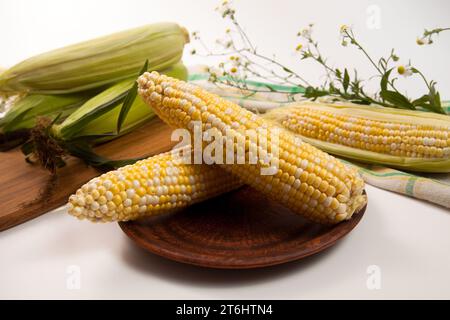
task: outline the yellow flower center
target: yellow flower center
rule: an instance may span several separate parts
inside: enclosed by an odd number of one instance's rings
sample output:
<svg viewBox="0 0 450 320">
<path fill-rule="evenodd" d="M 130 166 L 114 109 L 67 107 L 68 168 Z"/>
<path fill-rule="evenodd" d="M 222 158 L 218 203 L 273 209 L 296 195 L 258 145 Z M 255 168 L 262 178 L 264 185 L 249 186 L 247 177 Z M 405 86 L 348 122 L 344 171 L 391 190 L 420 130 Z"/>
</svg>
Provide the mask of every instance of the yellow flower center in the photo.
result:
<svg viewBox="0 0 450 320">
<path fill-rule="evenodd" d="M 402 65 L 397 68 L 397 72 L 401 75 L 403 75 L 406 71 L 406 70 L 405 66 Z"/>
</svg>

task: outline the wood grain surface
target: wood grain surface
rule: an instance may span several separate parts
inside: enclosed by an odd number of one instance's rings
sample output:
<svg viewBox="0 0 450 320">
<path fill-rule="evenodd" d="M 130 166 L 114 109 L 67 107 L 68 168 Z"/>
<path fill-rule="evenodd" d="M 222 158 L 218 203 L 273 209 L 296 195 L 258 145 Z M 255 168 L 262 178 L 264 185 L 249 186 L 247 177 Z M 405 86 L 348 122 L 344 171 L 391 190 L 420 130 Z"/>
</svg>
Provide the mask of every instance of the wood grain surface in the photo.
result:
<svg viewBox="0 0 450 320">
<path fill-rule="evenodd" d="M 42 193 L 49 184 L 50 174 L 37 166 L 26 163 L 22 153 L 17 149 L 4 153 L 0 153 L 0 202 L 0 231 L 7 229 L 34 218 L 65 204 L 69 196 L 87 181 L 100 174 L 100 172 L 86 165 L 80 160 L 73 158 L 68 159 L 67 166 L 59 170 L 58 179 L 49 197 L 42 198 Z M 121 159 L 156 154 L 170 150 L 173 144 L 170 140 L 171 129 L 158 119 L 154 119 L 139 129 L 116 140 L 99 146 L 96 151 L 101 154 L 114 159 Z"/>
<path fill-rule="evenodd" d="M 300 259 L 317 253 L 331 246 L 355 228 L 362 218 L 366 208 L 355 214 L 352 219 L 334 226 L 323 226 L 306 220 L 248 187 L 244 187 L 238 190 L 198 204 L 168 215 L 152 217 L 119 224 L 123 231 L 138 245 L 146 250 L 163 257 L 180 262 L 204 267 L 226 269 L 245 269 L 258 268 L 276 265 Z"/>
</svg>

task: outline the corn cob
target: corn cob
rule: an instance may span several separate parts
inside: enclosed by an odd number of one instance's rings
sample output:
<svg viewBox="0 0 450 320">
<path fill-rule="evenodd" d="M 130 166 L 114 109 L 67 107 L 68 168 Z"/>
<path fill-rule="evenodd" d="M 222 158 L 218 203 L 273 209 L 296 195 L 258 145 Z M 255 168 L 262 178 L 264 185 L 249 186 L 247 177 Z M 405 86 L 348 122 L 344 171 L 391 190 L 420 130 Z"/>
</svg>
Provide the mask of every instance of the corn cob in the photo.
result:
<svg viewBox="0 0 450 320">
<path fill-rule="evenodd" d="M 357 106 L 350 104 L 328 104 L 309 102 L 277 109 L 267 113 L 265 117 L 277 122 L 284 127 L 301 136 L 303 140 L 329 153 L 358 161 L 384 165 L 412 171 L 431 172 L 450 172 L 450 117 L 446 115 L 415 111 L 367 106 Z"/>
<path fill-rule="evenodd" d="M 139 93 L 158 115 L 163 120 L 171 126 L 193 129 L 193 121 L 201 121 L 203 131 L 210 127 L 215 128 L 222 137 L 226 139 L 226 134 L 231 134 L 235 137 L 244 137 L 246 130 L 257 130 L 264 127 L 267 131 L 266 139 L 271 147 L 271 154 L 266 156 L 275 157 L 273 150 L 277 147 L 272 144 L 271 137 L 276 135 L 274 131 L 279 131 L 279 156 L 276 160 L 278 167 L 275 175 L 271 176 L 259 174 L 266 164 L 259 160 L 257 164 L 229 165 L 219 165 L 225 170 L 231 173 L 242 182 L 251 186 L 274 200 L 282 203 L 293 211 L 319 223 L 331 224 L 350 219 L 354 212 L 366 204 L 366 198 L 363 194 L 364 183 L 355 170 L 349 169 L 336 159 L 304 142 L 288 131 L 279 129 L 270 121 L 264 119 L 234 104 L 194 86 L 172 78 L 153 72 L 146 73 L 138 79 Z M 246 159 L 250 157 L 249 150 L 259 150 L 251 140 L 245 147 Z M 235 145 L 234 153 L 239 146 Z"/>
<path fill-rule="evenodd" d="M 159 23 L 141 27 L 70 46 L 33 57 L 20 63 L 8 70 L 0 74 L 0 91 L 27 92 L 51 94 L 59 94 L 77 92 L 112 84 L 130 77 L 138 72 L 147 59 L 149 63 L 149 70 L 162 70 L 172 65 L 181 59 L 185 43 L 189 41 L 187 31 L 174 23 Z"/>
<path fill-rule="evenodd" d="M 167 152 L 105 174 L 87 183 L 69 198 L 68 210 L 70 214 L 80 219 L 87 219 L 94 222 L 127 221 L 136 219 L 141 217 L 161 214 L 185 207 L 239 187 L 240 183 L 225 172 L 213 166 L 199 165 L 183 165 L 172 152 Z"/>
</svg>

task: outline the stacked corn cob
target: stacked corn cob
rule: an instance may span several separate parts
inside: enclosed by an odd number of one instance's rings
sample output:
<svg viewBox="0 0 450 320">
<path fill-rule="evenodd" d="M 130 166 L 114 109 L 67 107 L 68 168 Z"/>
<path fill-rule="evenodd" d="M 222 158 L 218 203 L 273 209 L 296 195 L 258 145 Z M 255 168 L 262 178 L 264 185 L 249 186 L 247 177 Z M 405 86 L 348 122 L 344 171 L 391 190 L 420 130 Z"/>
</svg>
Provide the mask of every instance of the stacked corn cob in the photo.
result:
<svg viewBox="0 0 450 320">
<path fill-rule="evenodd" d="M 275 122 L 301 136 L 303 140 L 325 151 L 364 162 L 382 163 L 418 171 L 449 172 L 450 121 L 447 116 L 426 113 L 384 108 L 307 102 L 277 109 L 265 114 L 264 118 Z M 218 194 L 215 188 L 221 184 L 214 182 L 228 178 L 230 183 L 234 180 L 226 175 L 225 171 L 230 171 L 236 177 L 273 197 L 279 194 L 284 194 L 278 199 L 295 211 L 307 215 L 313 220 L 327 223 L 320 214 L 323 205 L 329 205 L 343 212 L 352 206 L 350 198 L 353 197 L 353 208 L 361 206 L 365 201 L 364 197 L 356 196 L 363 187 L 358 177 L 354 179 L 358 192 L 339 194 L 333 199 L 325 196 L 335 195 L 337 190 L 342 191 L 342 184 L 336 183 L 340 179 L 345 181 L 345 176 L 335 176 L 334 185 L 327 184 L 323 177 L 333 172 L 333 167 L 345 174 L 348 170 L 331 158 L 315 151 L 312 147 L 303 142 L 299 147 L 300 154 L 289 148 L 283 150 L 285 158 L 278 159 L 285 165 L 277 175 L 263 181 L 257 172 L 258 166 L 223 166 L 223 171 L 214 169 L 214 180 L 202 179 L 206 190 L 215 190 L 204 198 Z M 270 128 L 270 124 L 230 103 L 190 85 L 160 76 L 154 73 L 140 78 L 140 93 L 164 120 L 175 127 L 183 126 L 192 128 L 192 121 L 200 120 L 205 129 L 215 126 L 223 132 L 227 129 L 239 130 L 264 126 Z M 95 219 L 104 219 L 102 215 L 90 208 L 77 205 L 75 200 L 71 199 L 71 207 Z M 156 211 L 151 207 L 146 212 L 133 217 L 155 214 Z M 331 223 L 339 221 L 344 215 L 337 214 Z M 225 184 L 222 192 L 228 192 L 230 184 Z M 117 220 L 127 219 L 131 217 L 125 214 Z M 296 160 L 298 167 L 287 166 Z M 285 146 L 289 146 L 289 139 L 284 139 Z M 326 168 L 319 169 L 321 164 L 327 163 Z M 211 170 L 211 166 L 201 166 L 206 169 Z M 80 191 L 77 196 L 87 196 Z M 239 184 L 232 184 L 233 189 Z M 152 160 L 159 161 L 157 156 Z M 350 185 L 348 178 L 346 185 Z"/>
<path fill-rule="evenodd" d="M 232 190 L 240 186 L 240 182 L 223 171 L 213 166 L 203 165 L 182 165 L 173 152 L 167 152 L 105 174 L 91 181 L 78 190 L 76 194 L 69 198 L 69 213 L 81 219 L 87 219 L 94 222 L 123 221 L 136 219 L 141 217 L 166 213 L 172 210 L 182 208 Z"/>
<path fill-rule="evenodd" d="M 367 200 L 363 192 L 364 183 L 355 171 L 346 167 L 336 159 L 304 142 L 300 141 L 296 136 L 285 130 L 280 130 L 269 121 L 255 115 L 234 104 L 187 83 L 154 73 L 147 73 L 139 78 L 139 93 L 163 120 L 172 126 L 193 129 L 193 121 L 201 121 L 203 129 L 215 128 L 224 139 L 231 132 L 234 137 L 245 137 L 245 130 L 267 128 L 266 140 L 271 144 L 271 136 L 276 132 L 280 142 L 278 156 L 272 150 L 268 157 L 276 157 L 277 169 L 274 175 L 260 175 L 261 169 L 267 165 L 260 161 L 256 164 L 233 165 L 220 165 L 224 172 L 214 166 L 209 169 L 214 171 L 215 180 L 201 179 L 208 182 L 203 190 L 215 190 L 203 198 L 217 194 L 215 179 L 226 178 L 226 172 L 230 172 L 236 178 L 265 194 L 270 198 L 279 201 L 294 212 L 319 223 L 334 224 L 351 218 L 354 212 L 364 206 Z M 99 180 L 95 180 L 78 191 L 76 196 L 70 199 L 69 212 L 75 216 L 105 219 L 97 204 L 87 204 L 85 199 L 98 198 L 103 190 L 106 177 L 104 177 Z M 116 211 L 108 212 L 104 206 L 104 211 L 121 220 L 133 219 L 141 215 L 148 215 L 161 212 L 152 207 L 140 208 L 136 205 L 125 213 L 121 209 L 118 215 Z M 135 196 L 137 189 L 142 187 L 140 182 L 133 186 L 124 184 L 114 191 L 122 192 L 123 209 L 139 201 Z M 128 167 L 127 176 L 121 176 L 127 181 L 136 179 L 136 172 L 139 165 Z M 246 159 L 250 157 L 249 152 L 262 147 L 250 141 L 246 147 Z M 140 189 L 142 193 L 152 197 L 160 195 L 149 187 Z M 144 172 L 144 176 L 153 181 L 154 176 Z M 207 166 L 203 165 L 201 171 L 206 171 Z M 237 152 L 238 145 L 232 149 Z M 115 175 L 122 175 L 118 170 Z M 160 160 L 157 156 L 156 161 Z"/>
</svg>

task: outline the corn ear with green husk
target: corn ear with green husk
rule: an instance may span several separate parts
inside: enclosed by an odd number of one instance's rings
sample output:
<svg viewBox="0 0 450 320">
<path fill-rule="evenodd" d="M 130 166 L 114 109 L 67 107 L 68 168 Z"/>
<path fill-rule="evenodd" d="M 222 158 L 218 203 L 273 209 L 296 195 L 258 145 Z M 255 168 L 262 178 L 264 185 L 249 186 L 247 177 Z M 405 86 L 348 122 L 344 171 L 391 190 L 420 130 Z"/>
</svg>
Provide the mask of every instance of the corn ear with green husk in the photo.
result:
<svg viewBox="0 0 450 320">
<path fill-rule="evenodd" d="M 365 163 L 379 164 L 409 171 L 426 172 L 450 172 L 450 116 L 426 112 L 379 107 L 375 106 L 364 106 L 348 103 L 336 104 L 308 102 L 275 109 L 264 116 L 273 120 L 302 137 L 304 141 L 331 154 Z"/>
<path fill-rule="evenodd" d="M 34 129 L 37 139 L 33 137 L 21 148 L 28 160 L 35 159 L 38 154 L 37 161 L 51 172 L 55 172 L 56 168 L 64 164 L 63 157 L 68 154 L 82 159 L 92 166 L 109 169 L 114 168 L 135 162 L 137 159 L 111 160 L 103 157 L 95 153 L 91 147 L 97 144 L 114 139 L 135 129 L 155 116 L 153 110 L 148 107 L 137 94 L 136 74 L 134 77 L 121 81 L 85 102 L 82 106 L 78 108 L 62 122 L 40 123 L 38 127 Z M 187 68 L 180 62 L 163 71 L 166 74 L 181 79 L 186 80 L 188 76 Z M 120 120 L 124 108 L 129 108 L 122 120 Z M 141 72 L 148 68 L 147 63 Z"/>
<path fill-rule="evenodd" d="M 122 125 L 120 132 L 117 132 L 117 121 L 126 96 L 136 81 L 136 77 L 132 77 L 116 84 L 89 100 L 68 117 L 60 124 L 54 126 L 53 133 L 58 139 L 68 141 L 82 137 L 91 137 L 98 138 L 102 142 L 110 136 L 114 137 L 127 133 L 155 116 L 154 112 L 145 104 L 138 95 L 134 101 Z M 180 62 L 162 72 L 165 74 L 179 79 L 186 80 L 188 75 L 187 68 Z"/>
<path fill-rule="evenodd" d="M 62 121 L 85 102 L 87 101 L 90 96 L 89 94 L 73 94 L 71 95 L 31 95 L 20 98 L 17 102 L 13 103 L 0 120 L 0 151 L 5 151 L 20 145 L 28 139 L 30 133 L 30 129 L 35 126 L 38 117 L 47 117 L 53 119 L 57 117 Z"/>
<path fill-rule="evenodd" d="M 177 62 L 181 59 L 184 46 L 189 40 L 188 31 L 174 23 L 157 23 L 110 35 L 52 51 L 33 57 L 18 64 L 0 74 L 0 92 L 24 92 L 52 94 L 63 94 L 83 91 L 110 85 L 131 77 L 138 73 L 144 61 L 148 61 L 150 70 L 164 70 Z"/>
<path fill-rule="evenodd" d="M 59 95 L 29 95 L 17 101 L 6 113 L 3 118 L 0 119 L 0 133 L 8 133 L 22 129 L 29 129 L 33 127 L 37 116 L 49 116 L 66 111 L 72 111 L 88 100 L 89 95 L 85 94 Z"/>
</svg>

